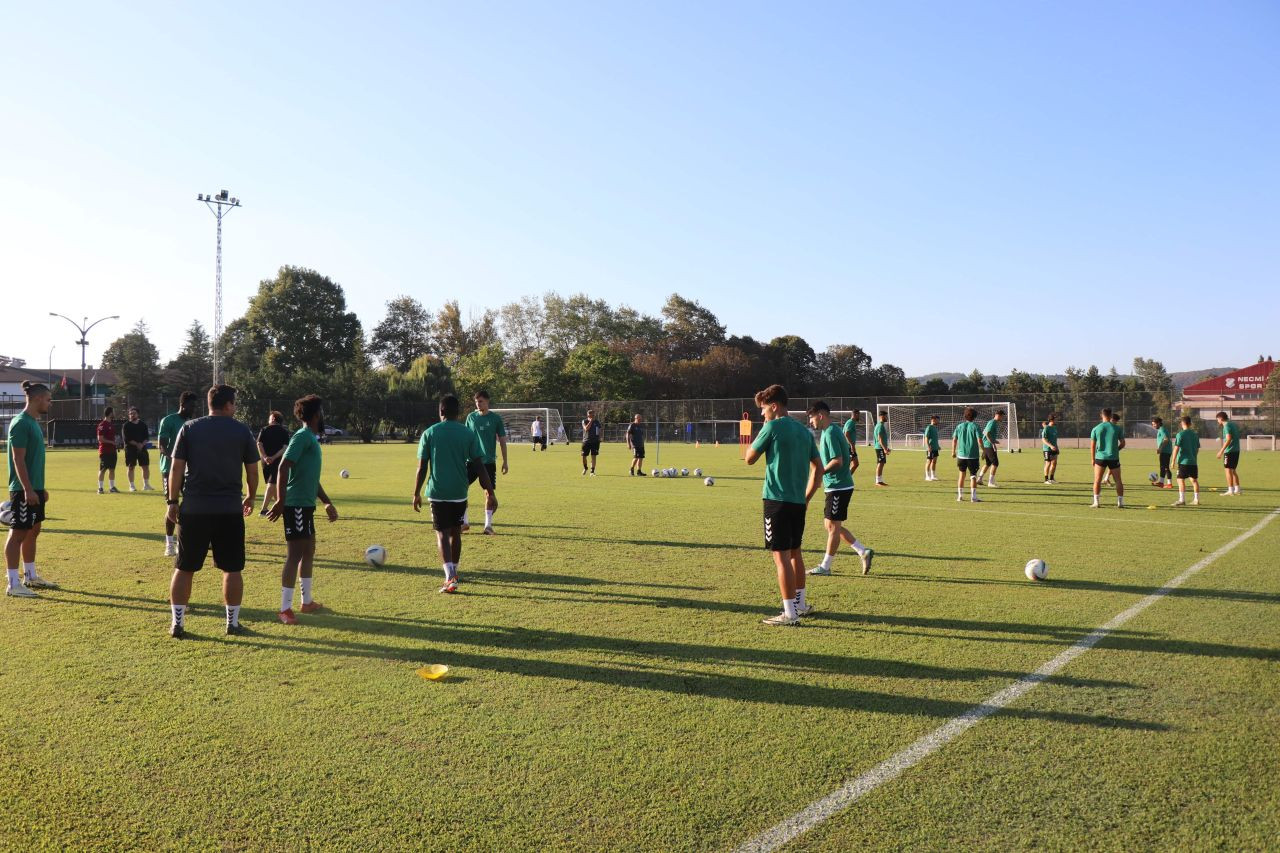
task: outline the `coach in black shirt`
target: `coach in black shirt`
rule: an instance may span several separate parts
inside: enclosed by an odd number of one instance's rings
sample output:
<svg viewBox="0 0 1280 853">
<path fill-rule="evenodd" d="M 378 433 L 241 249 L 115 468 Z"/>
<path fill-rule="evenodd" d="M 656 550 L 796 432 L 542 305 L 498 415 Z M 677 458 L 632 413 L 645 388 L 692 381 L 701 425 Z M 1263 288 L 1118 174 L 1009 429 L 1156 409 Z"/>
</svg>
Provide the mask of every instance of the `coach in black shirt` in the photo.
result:
<svg viewBox="0 0 1280 853">
<path fill-rule="evenodd" d="M 143 478 L 144 492 L 153 490 L 149 480 L 149 455 L 146 445 L 150 436 L 148 427 L 140 418 L 137 407 L 131 407 L 128 411 L 128 419 L 123 426 L 122 433 L 125 444 L 125 456 L 130 492 L 136 492 L 135 467 L 141 466 Z"/>
<path fill-rule="evenodd" d="M 280 462 L 291 437 L 291 433 L 283 424 L 283 414 L 278 411 L 271 411 L 269 417 L 269 424 L 260 430 L 257 439 L 257 448 L 261 458 L 264 494 L 260 515 L 266 515 L 270 506 L 274 503 L 277 494 L 276 479 Z"/>
<path fill-rule="evenodd" d="M 234 417 L 236 388 L 218 384 L 208 391 L 209 416 L 185 422 L 175 440 L 169 477 L 169 496 L 182 495 L 181 502 L 172 497 L 168 500 L 168 520 L 177 523 L 178 553 L 171 585 L 172 637 L 183 637 L 185 609 L 190 596 L 194 573 L 201 569 L 211 548 L 215 564 L 223 573 L 223 590 L 227 616 L 226 634 L 241 634 L 238 618 L 243 592 L 241 572 L 245 563 L 245 518 L 253 509 L 258 483 L 258 452 L 250 429 Z M 248 495 L 242 497 L 241 468 L 248 486 Z"/>
</svg>

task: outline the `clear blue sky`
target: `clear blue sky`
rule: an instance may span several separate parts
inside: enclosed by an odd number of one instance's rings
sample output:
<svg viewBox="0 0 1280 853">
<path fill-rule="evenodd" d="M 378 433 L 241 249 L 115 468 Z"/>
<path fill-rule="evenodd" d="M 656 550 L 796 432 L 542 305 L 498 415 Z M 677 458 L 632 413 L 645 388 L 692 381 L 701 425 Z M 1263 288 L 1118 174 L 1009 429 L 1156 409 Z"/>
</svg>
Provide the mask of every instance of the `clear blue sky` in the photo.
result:
<svg viewBox="0 0 1280 853">
<path fill-rule="evenodd" d="M 1280 346 L 1280 5 L 1273 2 L 887 3 L 169 3 L 0 3 L 5 39 L 0 58 L 0 279 L 7 290 L 0 353 L 67 365 L 77 360 L 72 329 L 46 312 L 123 316 L 94 333 L 91 362 L 111 339 L 145 318 L 165 360 L 173 356 L 191 319 L 212 323 L 214 221 L 195 193 L 227 188 L 246 204 L 226 220 L 225 316 L 239 316 L 258 282 L 284 263 L 311 266 L 340 282 L 368 330 L 381 318 L 385 300 L 407 292 L 433 308 L 452 297 L 473 310 L 546 291 L 585 292 L 655 314 L 671 291 L 703 301 L 738 335 L 801 334 L 818 348 L 849 341 L 913 374 L 956 369 L 1059 371 L 1069 364 L 1127 367 L 1135 354 L 1162 359 L 1171 370 L 1243 363 Z"/>
</svg>

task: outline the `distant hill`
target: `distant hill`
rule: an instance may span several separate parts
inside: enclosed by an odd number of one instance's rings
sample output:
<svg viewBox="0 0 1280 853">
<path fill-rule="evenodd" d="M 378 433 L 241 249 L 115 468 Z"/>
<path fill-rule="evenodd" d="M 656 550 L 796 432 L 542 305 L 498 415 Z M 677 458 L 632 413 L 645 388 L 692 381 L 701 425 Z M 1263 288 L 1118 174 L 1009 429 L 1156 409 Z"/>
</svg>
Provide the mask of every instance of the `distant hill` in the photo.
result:
<svg viewBox="0 0 1280 853">
<path fill-rule="evenodd" d="M 1189 371 L 1175 372 L 1170 374 L 1175 386 L 1179 389 L 1199 381 L 1209 375 L 1220 375 L 1238 369 L 1234 367 L 1214 367 Z M 950 385 L 956 381 L 965 377 L 968 373 L 946 372 L 937 372 L 915 377 L 921 384 L 935 378 L 941 379 Z M 1065 374 L 1049 374 L 1050 378 L 1065 382 Z M 1131 374 L 1120 373 L 1121 380 L 1128 378 Z M 1005 380 L 1008 376 L 1000 376 L 1000 380 Z"/>
</svg>

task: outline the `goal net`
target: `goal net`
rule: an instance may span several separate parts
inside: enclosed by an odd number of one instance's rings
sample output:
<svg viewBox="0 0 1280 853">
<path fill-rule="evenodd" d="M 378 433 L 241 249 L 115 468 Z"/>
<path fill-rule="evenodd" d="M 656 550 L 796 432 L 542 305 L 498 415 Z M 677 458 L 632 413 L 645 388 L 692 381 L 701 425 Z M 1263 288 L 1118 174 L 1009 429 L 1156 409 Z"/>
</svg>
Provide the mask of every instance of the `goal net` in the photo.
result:
<svg viewBox="0 0 1280 853">
<path fill-rule="evenodd" d="M 1265 450 L 1276 451 L 1276 437 L 1273 435 L 1267 435 L 1253 434 L 1245 437 L 1245 448 L 1247 451 L 1260 450 Z"/>
<path fill-rule="evenodd" d="M 1017 420 L 1016 404 L 1008 402 L 877 404 L 877 420 L 880 413 L 887 413 L 891 449 L 925 450 L 927 446 L 923 438 L 924 429 L 934 414 L 938 416 L 939 441 L 944 447 L 951 442 L 955 426 L 962 420 L 965 408 L 972 406 L 976 411 L 975 421 L 981 429 L 998 411 L 1003 413 L 1003 421 L 999 427 L 998 439 L 1003 450 L 1017 452 L 1021 450 Z"/>
<path fill-rule="evenodd" d="M 546 438 L 547 444 L 568 444 L 568 439 L 560 413 L 556 408 L 491 408 L 502 417 L 506 429 L 508 442 L 521 443 L 528 443 L 532 441 L 533 424 L 536 419 L 540 419 L 542 427 L 542 436 Z"/>
</svg>

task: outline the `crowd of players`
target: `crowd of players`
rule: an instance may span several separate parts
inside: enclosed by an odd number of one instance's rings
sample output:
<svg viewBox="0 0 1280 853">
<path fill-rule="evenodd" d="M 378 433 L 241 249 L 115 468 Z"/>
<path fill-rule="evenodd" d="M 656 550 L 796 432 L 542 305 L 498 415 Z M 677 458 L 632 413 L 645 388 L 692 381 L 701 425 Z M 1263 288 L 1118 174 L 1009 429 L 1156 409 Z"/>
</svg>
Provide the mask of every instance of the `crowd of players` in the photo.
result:
<svg viewBox="0 0 1280 853">
<path fill-rule="evenodd" d="M 165 500 L 165 554 L 176 561 L 170 585 L 171 637 L 182 638 L 193 579 L 211 553 L 222 578 L 227 634 L 240 634 L 246 521 L 256 505 L 260 464 L 265 487 L 259 515 L 283 525 L 286 554 L 281 576 L 280 622 L 295 625 L 294 596 L 300 584 L 302 614 L 323 609 L 313 596 L 313 567 L 316 545 L 315 509 L 319 502 L 331 523 L 339 513 L 321 484 L 324 402 L 314 394 L 297 399 L 292 412 L 299 425 L 290 433 L 276 411 L 256 438 L 236 415 L 236 389 L 218 384 L 207 391 L 207 416 L 196 417 L 197 395 L 184 391 L 177 410 L 160 421 L 157 438 Z M 830 575 L 841 541 L 857 553 L 864 574 L 870 573 L 874 554 L 846 526 L 858 466 L 855 419 L 836 425 L 826 402 L 816 401 L 806 412 L 811 430 L 789 415 L 787 390 L 774 384 L 754 395 L 765 423 L 745 454 L 749 466 L 765 459 L 763 522 L 765 548 L 773 555 L 783 610 L 763 623 L 772 626 L 795 625 L 813 609 L 806 596 L 806 575 Z M 460 400 L 450 394 L 439 402 L 439 421 L 421 433 L 412 505 L 415 513 L 428 503 L 444 573 L 443 594 L 457 591 L 463 532 L 469 529 L 468 490 L 478 480 L 486 495 L 484 533 L 493 535 L 498 472 L 508 474 L 506 426 L 483 389 L 474 395 L 475 408 L 462 424 Z M 49 498 L 45 485 L 45 442 L 39 419 L 48 413 L 52 394 L 44 384 L 24 381 L 26 407 L 9 424 L 7 448 L 9 483 L 6 595 L 37 598 L 39 588 L 57 588 L 36 571 L 36 546 Z M 998 487 L 1001 411 L 979 429 L 972 406 L 953 430 L 951 454 L 957 463 L 957 501 L 979 501 L 977 486 Z M 1172 489 L 1175 453 L 1179 496 L 1174 506 L 1186 506 L 1186 483 L 1192 484 L 1192 505 L 1199 504 L 1198 469 L 1199 436 L 1186 416 L 1175 434 L 1153 417 L 1160 470 L 1152 485 Z M 1125 506 L 1119 454 L 1126 444 L 1118 415 L 1105 408 L 1090 435 L 1094 508 L 1099 507 L 1102 484 L 1114 482 L 1118 507 Z M 122 432 L 131 491 L 136 491 L 134 468 L 142 468 L 143 490 L 153 490 L 149 476 L 149 431 L 133 407 Z M 826 544 L 822 563 L 807 572 L 801 550 L 807 506 L 820 487 L 824 489 Z M 1238 467 L 1241 444 L 1239 426 L 1223 412 L 1217 413 L 1228 496 L 1241 494 Z M 99 446 L 98 493 L 114 492 L 118 442 L 108 408 L 97 430 Z M 582 475 L 595 475 L 603 429 L 592 409 L 582 422 Z M 887 489 L 883 474 L 891 453 L 888 416 L 882 412 L 870 438 L 876 454 L 875 485 Z M 1041 426 L 1045 484 L 1054 485 L 1059 451 L 1056 415 Z M 625 435 L 632 458 L 630 474 L 644 476 L 645 432 L 643 417 L 636 414 Z M 937 415 L 925 429 L 925 481 L 938 481 L 936 467 L 941 451 Z M 535 450 L 546 447 L 543 426 L 537 418 L 531 429 Z"/>
</svg>

